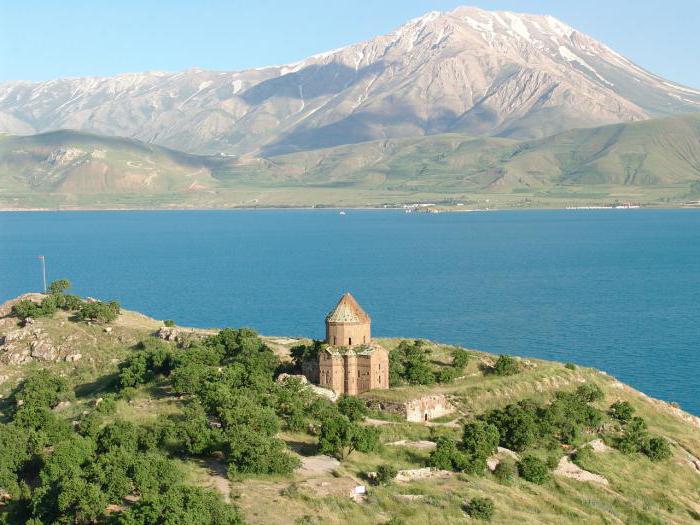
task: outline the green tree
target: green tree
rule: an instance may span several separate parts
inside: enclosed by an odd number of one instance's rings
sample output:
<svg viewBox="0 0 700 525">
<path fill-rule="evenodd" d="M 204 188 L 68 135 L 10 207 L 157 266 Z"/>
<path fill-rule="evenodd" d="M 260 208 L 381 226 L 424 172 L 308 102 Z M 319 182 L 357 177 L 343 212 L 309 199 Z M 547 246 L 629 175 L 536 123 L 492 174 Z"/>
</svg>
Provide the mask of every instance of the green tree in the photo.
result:
<svg viewBox="0 0 700 525">
<path fill-rule="evenodd" d="M 622 435 L 617 444 L 618 449 L 624 453 L 629 454 L 640 452 L 642 452 L 648 440 L 647 425 L 643 418 L 634 416 L 626 424 Z"/>
<path fill-rule="evenodd" d="M 485 421 L 496 427 L 499 433 L 501 446 L 517 451 L 522 451 L 536 441 L 538 434 L 538 425 L 537 425 L 534 412 L 522 404 L 511 404 L 500 410 L 494 410 L 486 415 Z"/>
<path fill-rule="evenodd" d="M 484 465 L 478 470 L 483 471 L 486 465 L 486 459 L 491 455 L 496 452 L 500 440 L 500 436 L 498 428 L 491 424 L 480 420 L 472 420 L 464 425 L 462 441 L 462 449 L 466 455 Z"/>
<path fill-rule="evenodd" d="M 327 454 L 335 456 L 342 460 L 348 456 L 355 450 L 362 452 L 370 452 L 376 449 L 379 444 L 379 434 L 376 428 L 369 427 L 365 427 L 353 422 L 346 416 L 342 415 L 338 415 L 327 419 L 322 422 L 319 438 L 319 451 L 323 454 Z"/>
<path fill-rule="evenodd" d="M 579 386 L 576 390 L 575 394 L 581 399 L 585 402 L 588 403 L 602 400 L 604 398 L 604 394 L 602 390 L 598 385 L 592 384 L 584 384 Z"/>
<path fill-rule="evenodd" d="M 608 413 L 612 418 L 622 423 L 626 423 L 633 417 L 635 410 L 633 406 L 627 401 L 618 401 L 611 404 Z"/>
<path fill-rule="evenodd" d="M 60 279 L 54 281 L 49 284 L 48 289 L 48 293 L 51 295 L 63 295 L 71 286 L 71 282 L 66 279 Z"/>
<path fill-rule="evenodd" d="M 367 407 L 366 402 L 359 397 L 347 395 L 342 395 L 337 404 L 340 413 L 348 417 L 352 422 L 363 420 L 367 413 Z"/>
<path fill-rule="evenodd" d="M 243 523 L 236 507 L 224 503 L 217 494 L 209 490 L 183 485 L 175 485 L 162 494 L 154 494 L 141 499 L 117 517 L 116 522 L 121 525 L 154 525 L 158 524 L 197 525 L 239 525 Z"/>
<path fill-rule="evenodd" d="M 549 471 L 545 462 L 534 456 L 529 455 L 522 458 L 518 463 L 518 473 L 523 479 L 536 484 L 543 484 L 550 479 Z"/>
<path fill-rule="evenodd" d="M 108 323 L 116 320 L 120 313 L 120 304 L 116 301 L 105 302 L 97 301 L 92 302 L 86 302 L 81 305 L 78 311 L 78 317 L 83 320 L 104 323 Z"/>
</svg>

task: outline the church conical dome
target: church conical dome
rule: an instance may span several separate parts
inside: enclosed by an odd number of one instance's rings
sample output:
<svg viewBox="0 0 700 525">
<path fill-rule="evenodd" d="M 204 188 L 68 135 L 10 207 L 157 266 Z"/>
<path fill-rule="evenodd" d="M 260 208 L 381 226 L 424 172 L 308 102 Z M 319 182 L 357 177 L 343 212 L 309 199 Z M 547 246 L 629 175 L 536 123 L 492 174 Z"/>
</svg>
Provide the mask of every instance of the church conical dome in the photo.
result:
<svg viewBox="0 0 700 525">
<path fill-rule="evenodd" d="M 362 308 L 353 296 L 347 291 L 341 298 L 333 310 L 330 311 L 326 317 L 326 321 L 332 323 L 366 323 L 370 322 L 370 317 Z"/>
</svg>

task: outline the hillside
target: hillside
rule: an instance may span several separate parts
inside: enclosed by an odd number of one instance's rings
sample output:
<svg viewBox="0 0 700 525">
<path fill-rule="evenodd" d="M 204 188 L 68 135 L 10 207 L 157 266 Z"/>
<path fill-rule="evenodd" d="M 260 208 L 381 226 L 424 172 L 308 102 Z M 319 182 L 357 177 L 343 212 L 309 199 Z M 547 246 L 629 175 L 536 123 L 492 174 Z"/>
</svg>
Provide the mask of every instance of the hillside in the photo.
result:
<svg viewBox="0 0 700 525">
<path fill-rule="evenodd" d="M 370 409 L 354 402 L 331 403 L 295 381 L 273 381 L 278 371 L 294 372 L 291 349 L 310 341 L 257 335 L 249 330 L 191 330 L 122 310 L 114 320 L 82 319 L 83 301 L 59 296 L 51 300 L 55 311 L 46 307 L 24 326 L 11 314 L 17 299 L 0 306 L 0 497 L 0 522 L 25 523 L 30 516 L 81 523 L 155 523 L 158 516 L 167 516 L 177 523 L 391 524 L 454 523 L 466 520 L 475 498 L 491 499 L 494 523 L 695 523 L 700 517 L 700 420 L 669 404 L 648 397 L 601 372 L 577 366 L 524 358 L 512 359 L 500 374 L 496 356 L 469 349 L 467 363 L 457 370 L 455 348 L 430 342 L 417 343 L 377 339 L 395 358 L 411 348 L 421 348 L 427 365 L 442 382 L 424 385 L 405 385 L 362 394 Z M 424 469 L 437 460 L 433 448 L 461 441 L 463 430 L 483 417 L 492 422 L 519 412 L 518 429 L 528 428 L 527 412 L 536 409 L 558 430 L 552 434 L 501 434 L 500 447 L 487 464 L 521 465 L 530 456 L 544 460 L 544 478 L 529 482 L 532 472 L 504 474 L 509 469 L 464 466 L 465 472 Z M 458 410 L 452 415 L 426 423 L 411 423 L 379 407 L 427 395 L 444 395 Z M 631 423 L 609 407 L 624 400 L 645 423 L 649 434 L 670 444 L 670 457 L 635 452 Z M 365 438 L 353 453 L 345 450 L 336 458 L 319 453 L 330 421 L 346 421 Z M 375 483 L 368 478 L 368 472 L 391 473 Z M 28 427 L 29 443 L 13 431 Z M 357 485 L 365 486 L 367 493 L 351 497 Z M 155 490 L 153 474 L 140 458 L 157 468 Z M 35 293 L 24 298 L 37 302 L 46 298 Z"/>
<path fill-rule="evenodd" d="M 126 208 L 296 206 L 371 206 L 394 205 L 424 201 L 449 206 L 460 202 L 472 208 L 549 207 L 600 205 L 623 202 L 667 206 L 696 201 L 700 195 L 700 113 L 641 122 L 574 130 L 538 140 L 517 142 L 511 139 L 471 137 L 457 134 L 375 141 L 264 158 L 191 155 L 135 141 L 67 131 L 20 137 L 0 136 L 0 206 L 5 208 L 60 207 Z"/>
<path fill-rule="evenodd" d="M 552 17 L 463 7 L 447 12 L 433 12 L 409 21 L 386 35 L 309 57 L 296 63 L 232 72 L 195 69 L 176 73 L 156 72 L 123 74 L 114 77 L 68 78 L 39 82 L 12 81 L 0 83 L 0 131 L 23 134 L 69 129 L 133 138 L 196 154 L 228 153 L 266 156 L 376 140 L 408 138 L 447 133 L 527 139 L 540 138 L 570 129 L 641 120 L 700 110 L 700 91 L 670 82 L 645 70 L 593 38 Z"/>
</svg>

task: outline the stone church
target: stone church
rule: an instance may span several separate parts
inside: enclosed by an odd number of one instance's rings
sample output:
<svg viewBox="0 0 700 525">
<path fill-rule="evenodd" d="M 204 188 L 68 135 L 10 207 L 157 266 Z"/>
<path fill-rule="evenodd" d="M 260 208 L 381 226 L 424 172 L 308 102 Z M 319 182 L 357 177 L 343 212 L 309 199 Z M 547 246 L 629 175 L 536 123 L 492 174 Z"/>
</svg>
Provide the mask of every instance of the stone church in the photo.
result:
<svg viewBox="0 0 700 525">
<path fill-rule="evenodd" d="M 356 395 L 374 389 L 385 389 L 389 387 L 389 363 L 388 352 L 382 347 L 373 343 L 371 339 L 371 319 L 350 293 L 345 293 L 335 307 L 326 317 L 326 344 L 320 349 L 317 361 L 304 363 L 304 373 L 308 379 L 322 387 L 331 389 L 338 394 Z"/>
</svg>

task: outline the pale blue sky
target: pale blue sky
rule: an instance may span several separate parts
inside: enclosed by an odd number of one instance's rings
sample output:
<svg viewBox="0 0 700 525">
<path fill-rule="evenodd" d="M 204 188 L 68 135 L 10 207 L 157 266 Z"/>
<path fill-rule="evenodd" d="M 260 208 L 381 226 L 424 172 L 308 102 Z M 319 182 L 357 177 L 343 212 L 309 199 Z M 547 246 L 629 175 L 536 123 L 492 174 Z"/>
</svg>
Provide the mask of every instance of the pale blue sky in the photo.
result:
<svg viewBox="0 0 700 525">
<path fill-rule="evenodd" d="M 601 40 L 641 65 L 662 76 L 695 87 L 700 87 L 700 0 L 581 0 L 473 0 L 466 2 L 447 0 L 257 0 L 243 1 L 203 0 L 199 1 L 165 0 L 0 0 L 0 80 L 19 79 L 42 80 L 66 76 L 112 75 L 123 72 L 155 70 L 175 71 L 195 67 L 224 70 L 233 70 L 295 61 L 312 54 L 387 33 L 407 20 L 431 10 L 448 10 L 460 5 L 552 15 Z"/>
</svg>

